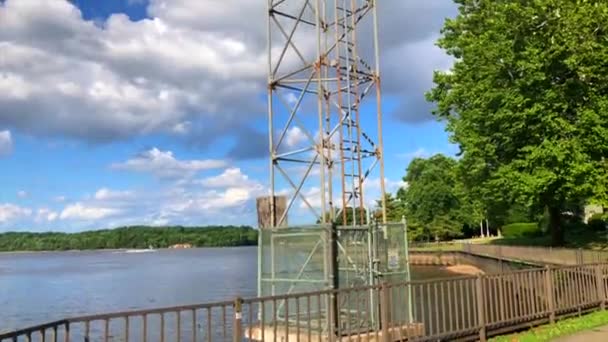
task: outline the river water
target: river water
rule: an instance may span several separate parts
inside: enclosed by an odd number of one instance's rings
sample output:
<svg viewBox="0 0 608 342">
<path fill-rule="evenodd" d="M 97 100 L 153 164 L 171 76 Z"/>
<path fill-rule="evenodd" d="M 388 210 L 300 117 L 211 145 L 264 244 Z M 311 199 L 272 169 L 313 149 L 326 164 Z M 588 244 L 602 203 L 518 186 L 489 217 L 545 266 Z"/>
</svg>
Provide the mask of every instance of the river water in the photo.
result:
<svg viewBox="0 0 608 342">
<path fill-rule="evenodd" d="M 236 296 L 251 297 L 256 295 L 257 283 L 257 266 L 256 247 L 240 247 L 236 248 L 211 248 L 176 250 L 162 250 L 140 253 L 120 251 L 65 252 L 47 253 L 14 253 L 0 254 L 0 332 L 79 315 L 199 303 L 230 299 Z M 420 279 L 451 276 L 451 274 L 439 268 L 414 267 L 413 278 Z"/>
</svg>

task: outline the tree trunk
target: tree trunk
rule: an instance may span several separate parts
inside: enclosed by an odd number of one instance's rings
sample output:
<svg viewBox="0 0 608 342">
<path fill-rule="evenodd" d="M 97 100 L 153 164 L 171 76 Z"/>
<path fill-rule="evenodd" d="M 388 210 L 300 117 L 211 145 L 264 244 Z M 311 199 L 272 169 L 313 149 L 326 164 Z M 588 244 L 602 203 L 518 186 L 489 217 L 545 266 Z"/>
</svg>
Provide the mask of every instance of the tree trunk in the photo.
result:
<svg viewBox="0 0 608 342">
<path fill-rule="evenodd" d="M 489 237 L 491 236 L 490 232 L 490 228 L 489 223 L 487 217 L 485 220 L 486 225 L 487 235 Z"/>
<path fill-rule="evenodd" d="M 484 233 L 483 224 L 483 220 L 481 220 L 480 223 L 480 231 L 482 239 L 484 237 L 485 237 Z"/>
<path fill-rule="evenodd" d="M 557 207 L 549 207 L 549 222 L 550 220 L 549 226 L 551 233 L 551 242 L 553 246 L 560 246 L 564 244 L 564 233 L 562 227 L 561 213 L 561 209 Z"/>
</svg>

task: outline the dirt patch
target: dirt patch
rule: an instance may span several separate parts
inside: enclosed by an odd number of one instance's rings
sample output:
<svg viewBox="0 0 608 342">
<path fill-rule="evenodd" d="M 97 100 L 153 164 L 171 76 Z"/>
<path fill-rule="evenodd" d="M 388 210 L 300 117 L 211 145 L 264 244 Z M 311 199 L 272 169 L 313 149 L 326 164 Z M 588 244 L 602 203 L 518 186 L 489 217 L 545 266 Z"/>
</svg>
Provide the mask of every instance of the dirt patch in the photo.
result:
<svg viewBox="0 0 608 342">
<path fill-rule="evenodd" d="M 473 275 L 484 274 L 484 273 L 480 268 L 470 265 L 454 265 L 452 266 L 448 266 L 444 267 L 446 270 L 455 273 L 466 275 Z"/>
</svg>

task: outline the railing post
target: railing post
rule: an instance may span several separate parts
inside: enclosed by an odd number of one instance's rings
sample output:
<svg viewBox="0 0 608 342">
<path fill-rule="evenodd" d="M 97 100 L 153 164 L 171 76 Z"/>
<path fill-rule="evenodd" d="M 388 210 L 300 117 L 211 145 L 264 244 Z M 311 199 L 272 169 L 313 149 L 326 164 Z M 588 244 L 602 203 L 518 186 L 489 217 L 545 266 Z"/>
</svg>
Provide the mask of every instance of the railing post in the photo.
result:
<svg viewBox="0 0 608 342">
<path fill-rule="evenodd" d="M 242 304 L 243 300 L 238 296 L 234 301 L 233 308 L 234 312 L 233 329 L 233 342 L 241 342 L 243 337 L 242 328 Z"/>
<path fill-rule="evenodd" d="M 497 245 L 497 253 L 496 257 L 498 260 L 500 267 L 500 271 L 503 272 L 505 271 L 505 266 L 503 260 L 504 262 L 502 255 L 502 247 L 501 245 Z"/>
<path fill-rule="evenodd" d="M 486 342 L 486 330 L 485 307 L 485 303 L 483 283 L 483 277 L 479 273 L 476 280 L 476 296 L 478 316 L 479 338 L 480 342 Z"/>
<path fill-rule="evenodd" d="M 339 274 L 340 276 L 338 261 L 339 250 L 338 249 L 339 241 L 338 243 L 337 227 L 337 223 L 332 223 L 329 235 L 329 251 L 330 257 L 328 265 L 329 271 L 329 280 L 332 291 L 328 296 L 329 301 L 328 306 L 329 310 L 329 314 L 327 318 L 328 322 L 328 330 L 330 337 L 330 341 L 335 341 L 336 333 L 340 331 L 340 310 L 338 300 L 338 295 L 337 291 L 340 287 Z"/>
<path fill-rule="evenodd" d="M 86 342 L 90 342 L 90 322 L 88 319 L 85 323 L 85 332 L 84 341 Z"/>
<path fill-rule="evenodd" d="M 599 264 L 594 266 L 596 278 L 597 297 L 600 302 L 600 306 L 601 310 L 605 310 L 606 295 L 604 287 L 604 281 L 602 265 L 599 265 Z"/>
<path fill-rule="evenodd" d="M 65 342 L 69 342 L 70 338 L 70 323 L 68 322 L 65 323 L 64 341 Z"/>
<path fill-rule="evenodd" d="M 380 306 L 381 312 L 381 316 L 382 342 L 391 342 L 389 335 L 390 334 L 389 327 L 389 323 L 390 317 L 389 313 L 390 307 L 389 288 L 387 283 L 383 282 L 381 286 L 380 292 L 381 300 Z"/>
<path fill-rule="evenodd" d="M 547 307 L 549 314 L 550 323 L 552 324 L 555 323 L 555 310 L 554 291 L 554 287 L 551 267 L 546 265 L 545 270 L 545 288 L 547 303 Z"/>
</svg>

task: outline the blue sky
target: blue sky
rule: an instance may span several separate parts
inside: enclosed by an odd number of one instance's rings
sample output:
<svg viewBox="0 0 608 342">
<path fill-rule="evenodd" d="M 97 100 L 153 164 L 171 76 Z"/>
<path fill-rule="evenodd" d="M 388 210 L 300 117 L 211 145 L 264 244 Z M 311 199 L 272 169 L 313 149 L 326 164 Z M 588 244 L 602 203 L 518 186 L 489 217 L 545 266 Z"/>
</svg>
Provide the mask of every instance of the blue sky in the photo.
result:
<svg viewBox="0 0 608 342">
<path fill-rule="evenodd" d="M 264 86 L 265 74 L 259 63 L 265 57 L 264 6 L 257 0 L 190 0 L 162 1 L 121 0 L 99 1 L 78 0 L 71 2 L 6 0 L 0 2 L 0 85 L 0 230 L 73 231 L 131 224 L 255 224 L 254 200 L 268 189 L 268 163 L 264 156 L 266 127 Z M 454 15 L 454 6 L 444 0 L 425 1 L 405 0 L 387 3 L 380 11 L 384 85 L 386 178 L 391 190 L 396 190 L 408 163 L 414 157 L 441 153 L 454 154 L 457 148 L 449 143 L 442 123 L 435 122 L 422 96 L 431 86 L 432 70 L 449 68 L 451 61 L 434 45 L 444 17 Z M 298 221 L 310 219 L 303 212 Z M 252 15 L 243 21 L 244 12 Z"/>
</svg>

